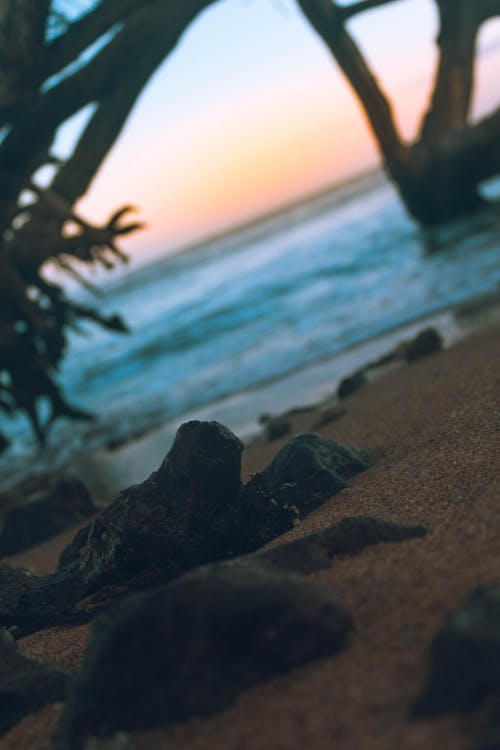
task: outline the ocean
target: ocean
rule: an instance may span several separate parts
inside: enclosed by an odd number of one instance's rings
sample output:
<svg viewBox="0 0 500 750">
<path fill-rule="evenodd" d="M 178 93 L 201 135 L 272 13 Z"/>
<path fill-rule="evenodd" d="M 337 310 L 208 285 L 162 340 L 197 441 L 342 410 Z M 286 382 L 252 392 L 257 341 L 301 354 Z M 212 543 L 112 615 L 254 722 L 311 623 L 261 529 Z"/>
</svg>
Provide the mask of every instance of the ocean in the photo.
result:
<svg viewBox="0 0 500 750">
<path fill-rule="evenodd" d="M 58 377 L 70 401 L 98 416 L 96 423 L 58 421 L 43 451 L 35 444 L 26 420 L 21 417 L 0 427 L 13 438 L 13 445 L 0 459 L 0 474 L 4 484 L 24 475 L 27 463 L 32 471 L 66 464 L 84 452 L 116 451 L 128 443 L 160 430 L 163 455 L 178 425 L 190 417 L 220 419 L 247 440 L 257 431 L 259 413 L 278 413 L 294 405 L 310 403 L 335 391 L 338 380 L 358 365 L 383 352 L 430 321 L 437 325 L 448 342 L 459 337 L 464 324 L 459 318 L 468 303 L 484 295 L 495 298 L 500 288 L 500 213 L 477 217 L 431 233 L 424 233 L 406 214 L 394 187 L 377 171 L 226 235 L 104 282 L 103 293 L 96 301 L 83 287 L 70 292 L 86 304 L 97 304 L 104 314 L 120 313 L 131 328 L 130 335 L 111 334 L 89 326 L 71 336 L 69 350 Z"/>
</svg>

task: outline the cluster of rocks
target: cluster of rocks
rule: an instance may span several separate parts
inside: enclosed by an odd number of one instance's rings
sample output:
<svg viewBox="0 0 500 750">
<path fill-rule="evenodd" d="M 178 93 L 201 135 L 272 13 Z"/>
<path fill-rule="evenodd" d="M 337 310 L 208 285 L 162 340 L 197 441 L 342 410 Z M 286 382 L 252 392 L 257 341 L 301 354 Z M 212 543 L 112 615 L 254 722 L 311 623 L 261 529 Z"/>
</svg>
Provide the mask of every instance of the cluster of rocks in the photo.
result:
<svg viewBox="0 0 500 750">
<path fill-rule="evenodd" d="M 24 571 L 0 567 L 0 625 L 19 635 L 56 623 L 75 622 L 107 609 L 95 619 L 83 666 L 77 678 L 18 656 L 10 635 L 0 643 L 0 699 L 9 707 L 2 730 L 45 703 L 63 699 L 69 686 L 69 698 L 56 735 L 60 748 L 82 748 L 88 736 L 108 736 L 116 731 L 152 727 L 219 710 L 248 686 L 313 659 L 334 654 L 345 643 L 353 624 L 332 592 L 304 576 L 331 565 L 337 555 L 354 554 L 369 545 L 415 538 L 425 533 L 422 527 L 403 527 L 364 517 L 347 518 L 327 530 L 269 549 L 259 550 L 265 543 L 291 528 L 325 499 L 346 488 L 348 479 L 372 464 L 369 455 L 314 434 L 299 435 L 287 444 L 267 469 L 243 485 L 240 478 L 242 444 L 228 429 L 217 423 L 190 422 L 181 427 L 163 465 L 144 482 L 121 493 L 115 502 L 79 533 L 61 555 L 59 568 L 53 575 L 38 577 Z"/>
<path fill-rule="evenodd" d="M 386 354 L 375 360 L 367 363 L 342 379 L 338 385 L 336 393 L 325 400 L 324 407 L 321 411 L 315 427 L 320 428 L 337 419 L 345 413 L 345 409 L 339 408 L 337 404 L 332 405 L 331 400 L 344 400 L 370 382 L 377 374 L 389 365 L 410 363 L 439 351 L 443 348 L 443 340 L 439 332 L 435 327 L 429 326 L 410 339 L 403 341 Z M 301 411 L 309 411 L 305 409 L 293 409 L 284 413 L 275 415 L 266 413 L 259 418 L 265 439 L 269 442 L 273 442 L 291 433 L 293 425 L 293 418 Z"/>
<path fill-rule="evenodd" d="M 439 332 L 433 327 L 428 327 L 419 332 L 414 338 L 402 342 L 389 352 L 378 359 L 365 365 L 343 379 L 340 383 L 337 390 L 337 397 L 342 400 L 353 394 L 369 382 L 369 373 L 394 363 L 410 363 L 427 356 L 433 354 L 442 349 L 443 341 Z"/>
</svg>

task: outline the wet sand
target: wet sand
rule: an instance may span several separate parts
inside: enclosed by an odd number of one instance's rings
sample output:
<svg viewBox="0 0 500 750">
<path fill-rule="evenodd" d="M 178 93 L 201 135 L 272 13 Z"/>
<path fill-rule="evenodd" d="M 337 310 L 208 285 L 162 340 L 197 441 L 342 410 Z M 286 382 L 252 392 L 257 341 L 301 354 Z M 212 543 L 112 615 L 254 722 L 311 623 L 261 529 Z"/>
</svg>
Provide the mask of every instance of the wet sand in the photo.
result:
<svg viewBox="0 0 500 750">
<path fill-rule="evenodd" d="M 139 750 L 170 748 L 177 750 L 410 750 L 473 750 L 482 738 L 485 709 L 464 717 L 454 715 L 429 721 L 411 721 L 407 715 L 428 674 L 427 649 L 447 614 L 473 589 L 482 584 L 500 584 L 500 328 L 498 324 L 468 338 L 451 349 L 438 353 L 388 374 L 342 402 L 343 415 L 318 429 L 321 408 L 298 413 L 293 418 L 293 433 L 313 430 L 370 451 L 378 458 L 375 466 L 354 479 L 350 486 L 273 544 L 325 528 L 348 515 L 367 515 L 404 524 L 423 524 L 428 531 L 426 538 L 368 548 L 356 556 L 346 556 L 312 578 L 331 588 L 354 620 L 354 630 L 341 654 L 312 663 L 244 692 L 230 708 L 214 716 L 165 729 L 139 733 L 130 738 L 130 747 Z M 89 629 L 54 628 L 20 640 L 23 653 L 77 670 Z M 54 705 L 26 718 L 0 740 L 0 749 L 45 750 L 51 746 L 49 737 L 62 707 Z M 13 564 L 22 564 L 39 573 L 48 571 L 68 538 L 68 533 L 9 560 Z M 260 438 L 245 450 L 243 461 L 244 477 L 268 464 L 288 436 L 271 444 Z M 94 745 L 111 748 L 112 744 Z"/>
</svg>

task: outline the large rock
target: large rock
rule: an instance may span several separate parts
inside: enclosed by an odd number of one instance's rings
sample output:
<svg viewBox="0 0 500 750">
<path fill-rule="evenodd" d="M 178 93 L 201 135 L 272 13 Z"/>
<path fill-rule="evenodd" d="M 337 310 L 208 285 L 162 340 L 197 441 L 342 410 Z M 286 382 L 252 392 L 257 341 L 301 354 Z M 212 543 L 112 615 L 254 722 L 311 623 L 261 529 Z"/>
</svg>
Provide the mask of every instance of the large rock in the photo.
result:
<svg viewBox="0 0 500 750">
<path fill-rule="evenodd" d="M 319 505 L 328 497 L 337 493 L 349 485 L 347 480 L 372 465 L 374 461 L 367 452 L 350 447 L 315 433 L 304 433 L 293 438 L 281 449 L 272 462 L 262 473 L 262 478 L 270 493 L 282 502 L 296 505 L 301 516 L 306 514 Z"/>
<path fill-rule="evenodd" d="M 172 447 L 159 469 L 141 484 L 133 486 L 120 494 L 113 504 L 91 524 L 80 531 L 63 554 L 56 574 L 42 578 L 6 572 L 0 586 L 0 625 L 16 625 L 35 629 L 53 621 L 59 611 L 63 621 L 77 617 L 71 605 L 104 588 L 103 598 L 111 599 L 137 589 L 168 581 L 201 564 L 250 552 L 289 528 L 297 519 L 296 511 L 276 502 L 256 479 L 243 489 L 240 479 L 241 443 L 227 428 L 215 422 L 189 422 L 180 428 Z"/>
<path fill-rule="evenodd" d="M 0 511 L 2 515 L 0 534 L 0 557 L 11 555 L 41 542 L 80 522 L 97 511 L 83 482 L 69 476 L 58 476 L 48 475 L 28 480 L 0 495 Z"/>
<path fill-rule="evenodd" d="M 70 569 L 80 581 L 81 593 L 87 594 L 107 584 L 121 584 L 126 580 L 134 579 L 134 587 L 141 587 L 159 581 L 168 581 L 196 566 L 250 551 L 291 527 L 295 518 L 294 511 L 279 507 L 261 488 L 252 487 L 243 493 L 240 478 L 242 444 L 230 430 L 215 422 L 188 422 L 180 428 L 170 451 L 159 469 L 144 482 L 123 492 L 108 510 L 78 534 L 61 556 L 61 568 Z M 269 525 L 269 514 L 279 517 L 279 523 Z"/>
<path fill-rule="evenodd" d="M 492 694 L 500 694 L 500 586 L 480 588 L 471 593 L 456 611 L 449 616 L 442 630 L 437 636 L 431 648 L 431 679 L 413 709 L 413 715 L 417 717 L 435 715 L 450 712 L 461 712 L 473 710 Z"/>
<path fill-rule="evenodd" d="M 95 623 L 84 664 L 59 729 L 60 744 L 66 748 L 79 748 L 87 735 L 107 736 L 118 730 L 132 730 L 164 725 L 219 710 L 229 704 L 240 691 L 273 675 L 285 672 L 305 662 L 335 653 L 342 645 L 350 628 L 350 620 L 329 590 L 299 577 L 235 562 L 205 567 L 186 575 L 161 590 L 129 600 Z"/>
<path fill-rule="evenodd" d="M 93 608 L 134 591 L 167 582 L 200 565 L 252 552 L 293 526 L 301 515 L 320 504 L 324 498 L 346 485 L 344 480 L 368 465 L 367 455 L 315 435 L 298 436 L 283 449 L 263 475 L 257 475 L 243 488 L 240 479 L 241 442 L 228 429 L 215 422 L 190 422 L 180 428 L 171 450 L 158 470 L 145 481 L 126 490 L 93 523 L 81 530 L 63 553 L 57 573 L 42 578 L 15 571 L 0 574 L 0 626 L 16 626 L 26 633 L 56 622 L 78 622 L 85 615 L 73 606 L 86 598 L 84 610 L 90 614 Z"/>
<path fill-rule="evenodd" d="M 337 555 L 358 553 L 367 546 L 384 542 L 399 542 L 425 534 L 423 527 L 404 527 L 370 518 L 354 517 L 344 519 L 333 527 L 286 544 L 197 569 L 152 594 L 131 598 L 95 623 L 81 675 L 76 683 L 58 732 L 61 746 L 72 750 L 79 747 L 87 735 L 107 736 L 118 730 L 131 730 L 163 725 L 220 710 L 242 690 L 273 675 L 287 671 L 305 662 L 333 654 L 341 647 L 350 628 L 350 621 L 330 591 L 299 575 L 313 573 L 331 565 Z"/>
<path fill-rule="evenodd" d="M 69 679 L 69 675 L 65 672 L 25 657 L 17 652 L 14 639 L 9 633 L 0 630 L 0 734 L 4 733 L 17 723 L 26 715 L 37 710 L 50 703 L 64 700 L 67 694 Z"/>
</svg>

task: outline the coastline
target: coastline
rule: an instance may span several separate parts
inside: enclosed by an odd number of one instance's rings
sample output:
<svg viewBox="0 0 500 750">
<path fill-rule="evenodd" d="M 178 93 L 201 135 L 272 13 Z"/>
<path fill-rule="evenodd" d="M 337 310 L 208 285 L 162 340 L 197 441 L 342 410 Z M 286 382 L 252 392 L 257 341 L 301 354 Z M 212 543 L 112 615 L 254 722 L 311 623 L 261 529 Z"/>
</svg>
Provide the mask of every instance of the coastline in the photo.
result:
<svg viewBox="0 0 500 750">
<path fill-rule="evenodd" d="M 292 433 L 312 430 L 370 451 L 377 459 L 375 466 L 352 480 L 352 485 L 271 544 L 276 544 L 324 529 L 348 515 L 368 515 L 402 524 L 423 524 L 428 536 L 398 545 L 381 545 L 341 559 L 311 578 L 332 589 L 354 619 L 354 630 L 347 647 L 340 655 L 315 662 L 245 691 L 230 708 L 218 714 L 160 730 L 136 733 L 128 746 L 137 750 L 172 748 L 179 750 L 278 750 L 331 750 L 428 750 L 431 746 L 452 750 L 472 750 L 483 737 L 485 710 L 422 721 L 409 720 L 408 712 L 429 674 L 428 649 L 445 616 L 476 586 L 500 583 L 500 520 L 498 493 L 500 489 L 498 395 L 500 384 L 499 323 L 484 327 L 447 349 L 388 373 L 345 400 L 339 417 L 317 429 L 322 407 L 296 411 L 292 418 Z M 19 640 L 22 653 L 75 670 L 83 653 L 88 627 L 53 628 Z M 1 750 L 49 750 L 49 737 L 62 706 L 56 703 L 26 718 L 0 740 Z M 42 573 L 72 535 L 68 533 L 12 558 L 9 562 Z M 269 443 L 261 436 L 243 451 L 243 472 L 245 476 L 266 466 L 288 437 Z"/>
<path fill-rule="evenodd" d="M 394 349 L 403 341 L 413 337 L 425 327 L 433 326 L 440 332 L 445 349 L 500 320 L 500 292 L 495 290 L 468 301 L 417 319 L 348 349 L 257 387 L 245 390 L 182 415 L 163 425 L 152 429 L 113 449 L 102 449 L 77 456 L 68 469 L 88 485 L 97 505 L 107 504 L 120 490 L 140 481 L 157 467 L 167 452 L 180 424 L 191 419 L 215 420 L 227 425 L 248 445 L 262 435 L 262 426 L 259 421 L 261 415 L 267 413 L 277 416 L 299 408 L 318 410 L 337 404 L 336 390 L 341 380 L 352 372 Z M 404 365 L 400 361 L 377 369 L 369 375 L 369 380 L 375 380 Z"/>
</svg>

